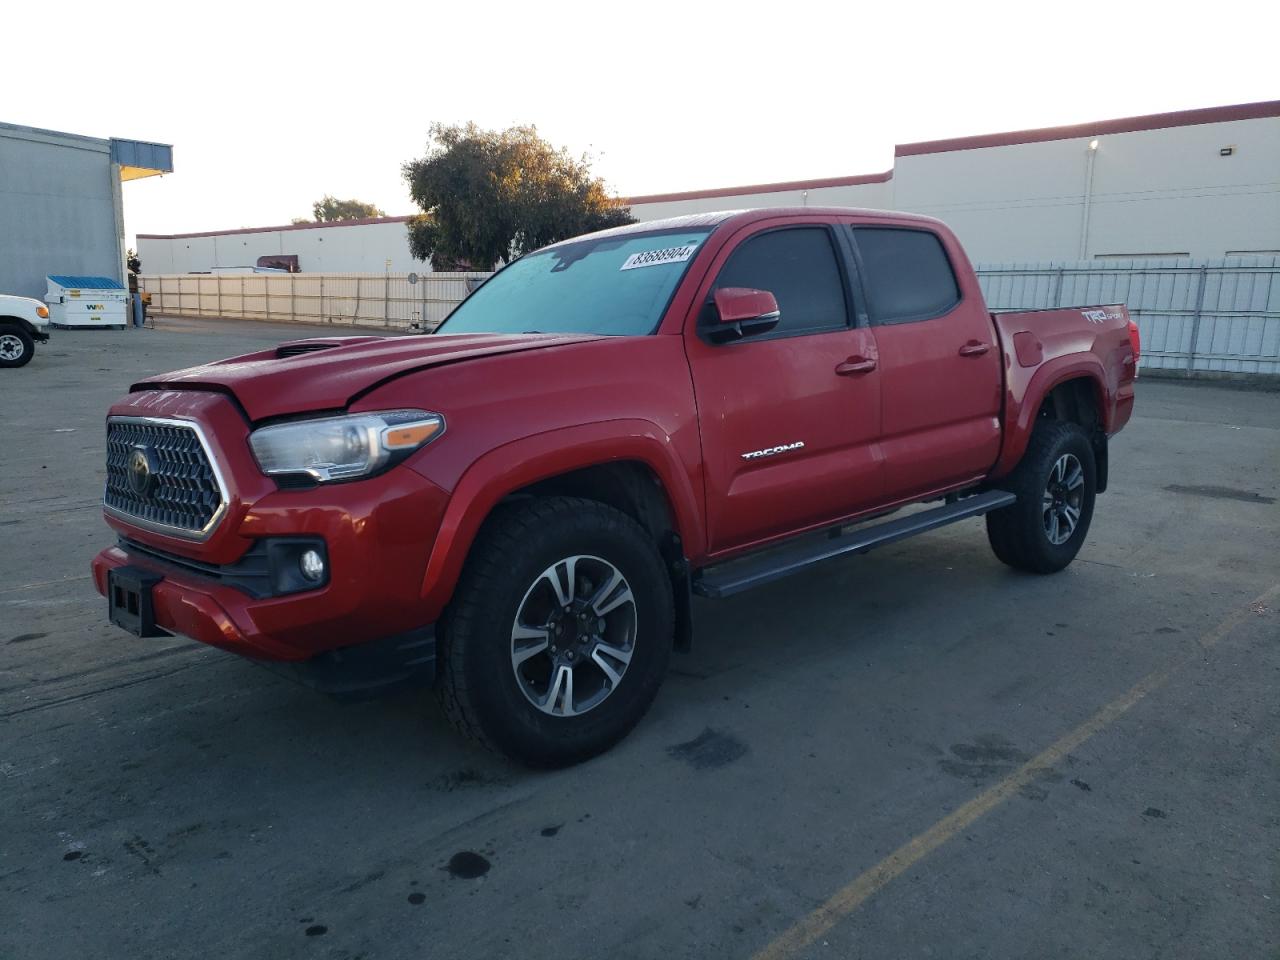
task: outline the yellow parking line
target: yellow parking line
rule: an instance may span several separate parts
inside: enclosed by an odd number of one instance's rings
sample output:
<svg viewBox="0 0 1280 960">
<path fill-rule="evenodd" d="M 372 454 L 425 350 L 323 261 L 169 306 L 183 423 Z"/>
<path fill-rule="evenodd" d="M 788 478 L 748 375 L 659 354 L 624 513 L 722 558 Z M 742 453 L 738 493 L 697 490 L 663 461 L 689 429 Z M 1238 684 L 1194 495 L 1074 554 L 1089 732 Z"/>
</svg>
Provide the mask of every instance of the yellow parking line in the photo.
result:
<svg viewBox="0 0 1280 960">
<path fill-rule="evenodd" d="M 1168 680 L 1173 673 L 1194 658 L 1190 655 L 1147 675 L 1124 694 L 1102 707 L 1092 716 L 1006 777 L 893 852 L 840 890 L 755 955 L 753 960 L 782 960 L 789 958 L 824 934 L 883 887 L 1039 776 L 1044 769 L 1050 767 L 1121 716 Z M 1198 644 L 1202 650 L 1213 646 L 1250 615 L 1280 593 L 1280 584 L 1276 584 L 1243 608 L 1233 613 L 1200 638 Z"/>
</svg>

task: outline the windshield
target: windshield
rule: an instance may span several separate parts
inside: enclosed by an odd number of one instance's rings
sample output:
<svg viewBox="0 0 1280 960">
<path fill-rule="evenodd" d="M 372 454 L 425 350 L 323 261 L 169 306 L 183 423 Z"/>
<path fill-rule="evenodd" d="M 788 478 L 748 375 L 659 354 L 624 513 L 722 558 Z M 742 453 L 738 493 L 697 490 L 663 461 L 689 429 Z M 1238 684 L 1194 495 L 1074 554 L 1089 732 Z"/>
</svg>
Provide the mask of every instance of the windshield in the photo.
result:
<svg viewBox="0 0 1280 960">
<path fill-rule="evenodd" d="M 600 335 L 648 335 L 655 331 L 675 289 L 711 228 L 623 235 L 584 240 L 529 254 L 506 267 L 473 293 L 436 330 L 445 333 L 584 333 Z"/>
</svg>

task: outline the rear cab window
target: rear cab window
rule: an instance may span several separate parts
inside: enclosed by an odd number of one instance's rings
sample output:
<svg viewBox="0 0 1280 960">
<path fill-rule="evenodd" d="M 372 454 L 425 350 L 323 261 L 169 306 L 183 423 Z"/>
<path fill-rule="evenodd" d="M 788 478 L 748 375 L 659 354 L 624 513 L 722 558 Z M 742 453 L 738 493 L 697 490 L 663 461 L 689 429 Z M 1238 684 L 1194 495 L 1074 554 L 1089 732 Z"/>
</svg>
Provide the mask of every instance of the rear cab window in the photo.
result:
<svg viewBox="0 0 1280 960">
<path fill-rule="evenodd" d="M 891 227 L 851 227 L 860 259 L 861 277 L 872 323 L 886 324 L 927 320 L 945 315 L 961 301 L 960 291 L 954 270 L 939 237 L 929 230 Z"/>
</svg>

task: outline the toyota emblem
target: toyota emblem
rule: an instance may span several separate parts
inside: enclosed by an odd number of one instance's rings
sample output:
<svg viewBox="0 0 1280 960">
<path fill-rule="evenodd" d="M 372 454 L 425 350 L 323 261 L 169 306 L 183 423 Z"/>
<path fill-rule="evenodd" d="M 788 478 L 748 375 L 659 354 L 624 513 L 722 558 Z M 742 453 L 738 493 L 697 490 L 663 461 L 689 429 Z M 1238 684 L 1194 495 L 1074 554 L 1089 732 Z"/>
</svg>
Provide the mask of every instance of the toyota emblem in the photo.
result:
<svg viewBox="0 0 1280 960">
<path fill-rule="evenodd" d="M 128 482 L 133 493 L 140 497 L 147 497 L 154 483 L 155 477 L 151 450 L 142 444 L 134 447 L 130 453 L 128 461 Z"/>
</svg>

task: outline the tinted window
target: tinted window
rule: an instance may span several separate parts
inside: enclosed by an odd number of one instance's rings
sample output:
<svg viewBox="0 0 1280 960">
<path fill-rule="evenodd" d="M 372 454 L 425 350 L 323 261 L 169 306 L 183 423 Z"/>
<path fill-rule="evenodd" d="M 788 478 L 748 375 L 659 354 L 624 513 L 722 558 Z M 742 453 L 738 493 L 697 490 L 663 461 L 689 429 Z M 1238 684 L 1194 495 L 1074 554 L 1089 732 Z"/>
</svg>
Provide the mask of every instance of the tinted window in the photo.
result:
<svg viewBox="0 0 1280 960">
<path fill-rule="evenodd" d="M 855 228 L 853 232 L 861 255 L 863 275 L 870 313 L 874 322 L 889 322 L 927 319 L 945 313 L 960 300 L 959 291 L 955 276 L 939 238 L 934 233 L 918 230 L 867 228 Z"/>
<path fill-rule="evenodd" d="M 829 233 L 824 227 L 777 230 L 750 238 L 734 252 L 717 277 L 716 288 L 741 287 L 766 290 L 774 294 L 780 308 L 780 321 L 774 333 L 790 334 L 839 328 L 847 325 L 847 312 L 842 279 Z"/>
<path fill-rule="evenodd" d="M 497 273 L 457 307 L 436 332 L 447 334 L 472 333 L 585 333 L 605 335 L 648 335 L 655 331 L 675 289 L 709 232 L 709 227 L 680 232 L 625 233 L 559 244 L 524 256 Z"/>
</svg>

